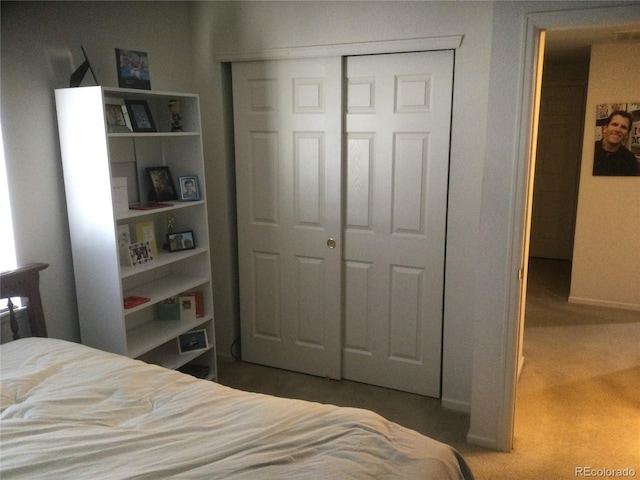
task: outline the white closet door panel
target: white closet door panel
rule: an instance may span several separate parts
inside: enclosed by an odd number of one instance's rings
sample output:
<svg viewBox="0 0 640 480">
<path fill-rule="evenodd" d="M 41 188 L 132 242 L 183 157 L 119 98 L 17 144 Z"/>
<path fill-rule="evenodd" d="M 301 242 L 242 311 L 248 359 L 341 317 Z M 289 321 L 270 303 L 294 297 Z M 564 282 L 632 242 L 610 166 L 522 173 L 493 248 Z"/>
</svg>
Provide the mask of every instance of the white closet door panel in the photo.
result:
<svg viewBox="0 0 640 480">
<path fill-rule="evenodd" d="M 244 360 L 334 378 L 341 376 L 341 179 L 341 58 L 252 62 L 233 64 L 233 77 L 240 279 L 242 352 Z M 338 247 L 330 250 L 326 242 L 331 237 Z"/>
<path fill-rule="evenodd" d="M 347 91 L 346 140 L 347 164 L 346 228 L 344 253 L 346 278 L 345 303 L 346 310 L 343 373 L 345 378 L 436 397 L 440 396 L 441 348 L 444 275 L 444 258 L 453 64 L 453 53 L 449 51 L 351 57 L 346 61 Z"/>
</svg>

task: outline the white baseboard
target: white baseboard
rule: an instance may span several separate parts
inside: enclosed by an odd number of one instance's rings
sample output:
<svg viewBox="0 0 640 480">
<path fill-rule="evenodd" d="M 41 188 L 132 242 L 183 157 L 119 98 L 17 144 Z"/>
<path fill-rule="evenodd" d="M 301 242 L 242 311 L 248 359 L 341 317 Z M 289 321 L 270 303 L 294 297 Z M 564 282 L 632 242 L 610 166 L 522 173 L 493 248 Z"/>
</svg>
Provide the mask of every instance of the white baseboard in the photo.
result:
<svg viewBox="0 0 640 480">
<path fill-rule="evenodd" d="M 571 303 L 612 308 L 630 310 L 636 311 L 640 311 L 640 304 L 634 304 L 619 302 L 610 301 L 595 299 L 580 297 L 573 296 L 569 296 L 568 302 Z"/>
<path fill-rule="evenodd" d="M 457 400 L 445 398 L 441 398 L 441 403 L 442 407 L 446 409 L 462 413 L 470 414 L 471 406 L 469 402 L 465 402 Z"/>
<path fill-rule="evenodd" d="M 467 443 L 489 449 L 498 451 L 497 444 L 497 440 L 471 434 L 468 434 L 466 438 Z"/>
</svg>

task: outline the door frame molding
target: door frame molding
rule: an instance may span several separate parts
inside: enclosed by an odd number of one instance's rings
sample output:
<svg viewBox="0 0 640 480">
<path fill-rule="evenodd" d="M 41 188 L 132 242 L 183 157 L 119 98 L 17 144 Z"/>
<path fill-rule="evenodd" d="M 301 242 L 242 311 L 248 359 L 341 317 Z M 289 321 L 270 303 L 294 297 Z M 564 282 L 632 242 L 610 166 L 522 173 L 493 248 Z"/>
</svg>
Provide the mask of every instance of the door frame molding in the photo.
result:
<svg viewBox="0 0 640 480">
<path fill-rule="evenodd" d="M 322 45 L 260 50 L 252 52 L 237 52 L 223 53 L 216 56 L 216 60 L 220 63 L 263 60 L 274 60 L 302 58 L 362 55 L 393 53 L 403 53 L 417 51 L 455 50 L 461 47 L 464 36 L 460 35 L 428 37 L 409 39 L 402 39 L 382 41 L 343 43 Z"/>
</svg>

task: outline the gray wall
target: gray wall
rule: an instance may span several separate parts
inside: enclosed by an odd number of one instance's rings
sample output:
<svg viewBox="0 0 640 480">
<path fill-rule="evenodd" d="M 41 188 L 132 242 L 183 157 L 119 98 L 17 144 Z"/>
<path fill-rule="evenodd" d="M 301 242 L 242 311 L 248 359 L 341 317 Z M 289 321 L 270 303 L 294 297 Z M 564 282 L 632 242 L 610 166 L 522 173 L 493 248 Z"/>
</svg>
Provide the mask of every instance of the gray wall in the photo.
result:
<svg viewBox="0 0 640 480">
<path fill-rule="evenodd" d="M 640 78 L 637 68 L 630 68 L 631 65 L 640 65 L 640 42 L 624 44 L 616 43 L 593 45 L 591 56 L 581 171 L 576 226 L 576 238 L 572 266 L 570 301 L 574 302 L 617 307 L 640 311 L 640 177 L 598 177 L 592 175 L 595 137 L 596 105 L 604 103 L 629 102 L 640 103 Z M 613 82 L 610 75 L 611 71 L 619 72 Z"/>
</svg>

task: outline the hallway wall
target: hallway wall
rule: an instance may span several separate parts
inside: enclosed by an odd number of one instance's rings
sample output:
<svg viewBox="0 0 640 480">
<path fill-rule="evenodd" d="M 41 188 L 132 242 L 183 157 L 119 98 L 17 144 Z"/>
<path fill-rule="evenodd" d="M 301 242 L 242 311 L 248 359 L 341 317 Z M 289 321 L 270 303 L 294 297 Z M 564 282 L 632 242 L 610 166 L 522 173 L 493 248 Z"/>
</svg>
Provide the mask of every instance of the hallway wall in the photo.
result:
<svg viewBox="0 0 640 480">
<path fill-rule="evenodd" d="M 640 177 L 592 176 L 595 135 L 596 105 L 606 103 L 640 102 L 640 84 L 638 80 L 637 67 L 640 63 L 640 43 L 594 45 L 592 51 L 585 121 L 585 128 L 572 275 L 571 291 L 569 300 L 573 302 L 640 310 Z"/>
</svg>

